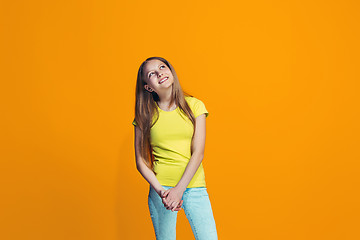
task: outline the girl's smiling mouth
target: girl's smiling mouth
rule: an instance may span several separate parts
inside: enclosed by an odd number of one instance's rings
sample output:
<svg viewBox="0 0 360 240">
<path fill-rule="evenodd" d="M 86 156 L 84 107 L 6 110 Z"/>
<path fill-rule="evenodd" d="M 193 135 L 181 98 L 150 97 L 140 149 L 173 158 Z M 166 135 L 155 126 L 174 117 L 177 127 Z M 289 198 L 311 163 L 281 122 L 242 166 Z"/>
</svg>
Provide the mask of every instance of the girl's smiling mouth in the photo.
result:
<svg viewBox="0 0 360 240">
<path fill-rule="evenodd" d="M 163 79 L 159 81 L 159 84 L 161 84 L 169 79 L 167 78 L 169 77 L 167 77 L 163 78 Z"/>
</svg>

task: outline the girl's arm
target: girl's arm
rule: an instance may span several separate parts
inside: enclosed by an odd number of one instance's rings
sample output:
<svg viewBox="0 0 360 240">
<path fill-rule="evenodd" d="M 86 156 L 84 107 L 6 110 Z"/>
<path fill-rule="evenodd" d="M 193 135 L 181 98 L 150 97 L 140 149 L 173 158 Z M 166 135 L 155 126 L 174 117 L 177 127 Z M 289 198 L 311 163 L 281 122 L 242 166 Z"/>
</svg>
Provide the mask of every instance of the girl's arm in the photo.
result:
<svg viewBox="0 0 360 240">
<path fill-rule="evenodd" d="M 160 197 L 161 197 L 161 190 L 165 190 L 161 185 L 155 175 L 145 164 L 142 157 L 141 158 L 139 151 L 140 147 L 140 137 L 141 131 L 139 127 L 135 126 L 135 139 L 134 143 L 135 151 L 136 165 L 137 169 L 149 184 L 153 187 Z"/>
<path fill-rule="evenodd" d="M 175 211 L 177 205 L 181 200 L 184 193 L 188 185 L 198 169 L 203 159 L 205 146 L 206 130 L 206 118 L 205 114 L 200 114 L 196 119 L 196 127 L 194 137 L 191 145 L 192 151 L 192 155 L 181 178 L 175 187 L 169 189 L 165 191 L 164 195 L 167 201 L 166 208 L 170 210 Z"/>
<path fill-rule="evenodd" d="M 136 165 L 137 169 L 145 179 L 154 189 L 157 193 L 162 199 L 162 201 L 164 204 L 164 206 L 167 206 L 167 202 L 164 196 L 163 195 L 165 192 L 165 190 L 161 185 L 155 175 L 145 164 L 142 157 L 140 155 L 139 151 L 140 141 L 140 137 L 141 131 L 139 127 L 135 126 L 135 139 L 134 143 L 135 147 Z M 180 211 L 183 203 L 183 200 L 181 200 L 177 206 L 172 210 L 174 211 Z"/>
<path fill-rule="evenodd" d="M 206 132 L 206 118 L 205 114 L 200 114 L 196 119 L 196 127 L 194 137 L 191 145 L 192 151 L 192 155 L 182 176 L 182 177 L 177 184 L 176 187 L 184 191 L 185 191 L 188 185 L 198 169 L 203 159 L 204 155 L 205 146 Z"/>
</svg>

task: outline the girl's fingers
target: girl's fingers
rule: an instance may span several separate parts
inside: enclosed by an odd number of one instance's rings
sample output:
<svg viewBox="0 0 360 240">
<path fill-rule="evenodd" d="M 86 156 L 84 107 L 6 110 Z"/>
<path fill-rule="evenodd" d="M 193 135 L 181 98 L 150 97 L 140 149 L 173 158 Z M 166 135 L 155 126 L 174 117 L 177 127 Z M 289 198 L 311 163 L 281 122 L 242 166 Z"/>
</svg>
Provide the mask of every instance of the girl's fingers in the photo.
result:
<svg viewBox="0 0 360 240">
<path fill-rule="evenodd" d="M 183 200 L 182 200 L 177 204 L 173 204 L 177 202 L 170 203 L 172 204 L 168 203 L 167 204 L 163 202 L 164 203 L 164 207 L 169 210 L 177 211 L 181 210 L 182 204 L 183 204 Z"/>
<path fill-rule="evenodd" d="M 172 212 L 174 212 L 177 207 L 177 205 L 172 208 Z"/>
<path fill-rule="evenodd" d="M 172 206 L 174 202 L 170 202 L 172 203 L 168 203 L 166 208 L 169 210 L 170 210 L 174 207 Z"/>
<path fill-rule="evenodd" d="M 162 197 L 166 197 L 169 191 L 167 190 L 162 192 Z"/>
<path fill-rule="evenodd" d="M 181 200 L 176 207 L 177 208 L 181 208 L 183 203 L 183 200 Z"/>
<path fill-rule="evenodd" d="M 166 201 L 166 197 L 164 197 L 162 198 L 164 206 L 167 210 L 177 211 L 181 210 L 182 204 L 183 204 L 183 200 L 180 200 L 180 202 L 171 202 L 171 200 Z M 167 194 L 170 189 L 166 190 L 167 192 L 167 193 L 163 194 L 165 195 Z"/>
<path fill-rule="evenodd" d="M 171 191 L 171 187 L 170 189 L 166 190 L 164 194 L 165 196 Z"/>
<path fill-rule="evenodd" d="M 174 202 L 172 202 L 168 204 L 168 209 L 172 209 L 173 207 Z"/>
<path fill-rule="evenodd" d="M 170 205 L 170 208 L 173 212 L 177 206 L 178 206 L 179 202 L 174 202 Z"/>
</svg>

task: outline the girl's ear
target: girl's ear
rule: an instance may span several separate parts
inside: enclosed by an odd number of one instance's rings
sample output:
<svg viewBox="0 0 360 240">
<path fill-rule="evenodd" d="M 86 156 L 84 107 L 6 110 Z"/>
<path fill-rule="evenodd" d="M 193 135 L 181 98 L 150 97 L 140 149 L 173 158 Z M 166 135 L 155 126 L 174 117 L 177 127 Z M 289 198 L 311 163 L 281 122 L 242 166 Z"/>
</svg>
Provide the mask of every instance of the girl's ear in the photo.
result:
<svg viewBox="0 0 360 240">
<path fill-rule="evenodd" d="M 147 85 L 144 85 L 144 87 L 147 91 L 152 92 L 154 90 L 152 89 Z"/>
</svg>

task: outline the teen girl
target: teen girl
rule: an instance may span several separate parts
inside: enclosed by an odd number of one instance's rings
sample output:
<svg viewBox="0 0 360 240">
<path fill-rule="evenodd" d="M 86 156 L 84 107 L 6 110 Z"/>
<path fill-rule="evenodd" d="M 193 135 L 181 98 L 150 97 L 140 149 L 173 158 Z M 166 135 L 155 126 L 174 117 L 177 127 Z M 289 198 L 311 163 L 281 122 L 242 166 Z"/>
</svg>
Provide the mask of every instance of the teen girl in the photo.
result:
<svg viewBox="0 0 360 240">
<path fill-rule="evenodd" d="M 135 152 L 137 169 L 149 184 L 148 205 L 157 240 L 171 240 L 176 239 L 176 223 L 178 210 L 183 209 L 190 224 L 196 240 L 217 240 L 217 230 L 209 197 L 206 186 L 204 170 L 202 163 L 204 155 L 206 128 L 206 118 L 209 114 L 202 101 L 184 92 L 181 87 L 174 69 L 168 61 L 160 57 L 152 57 L 145 60 L 141 65 L 138 71 L 136 91 L 135 118 L 133 122 L 135 129 Z"/>
</svg>

